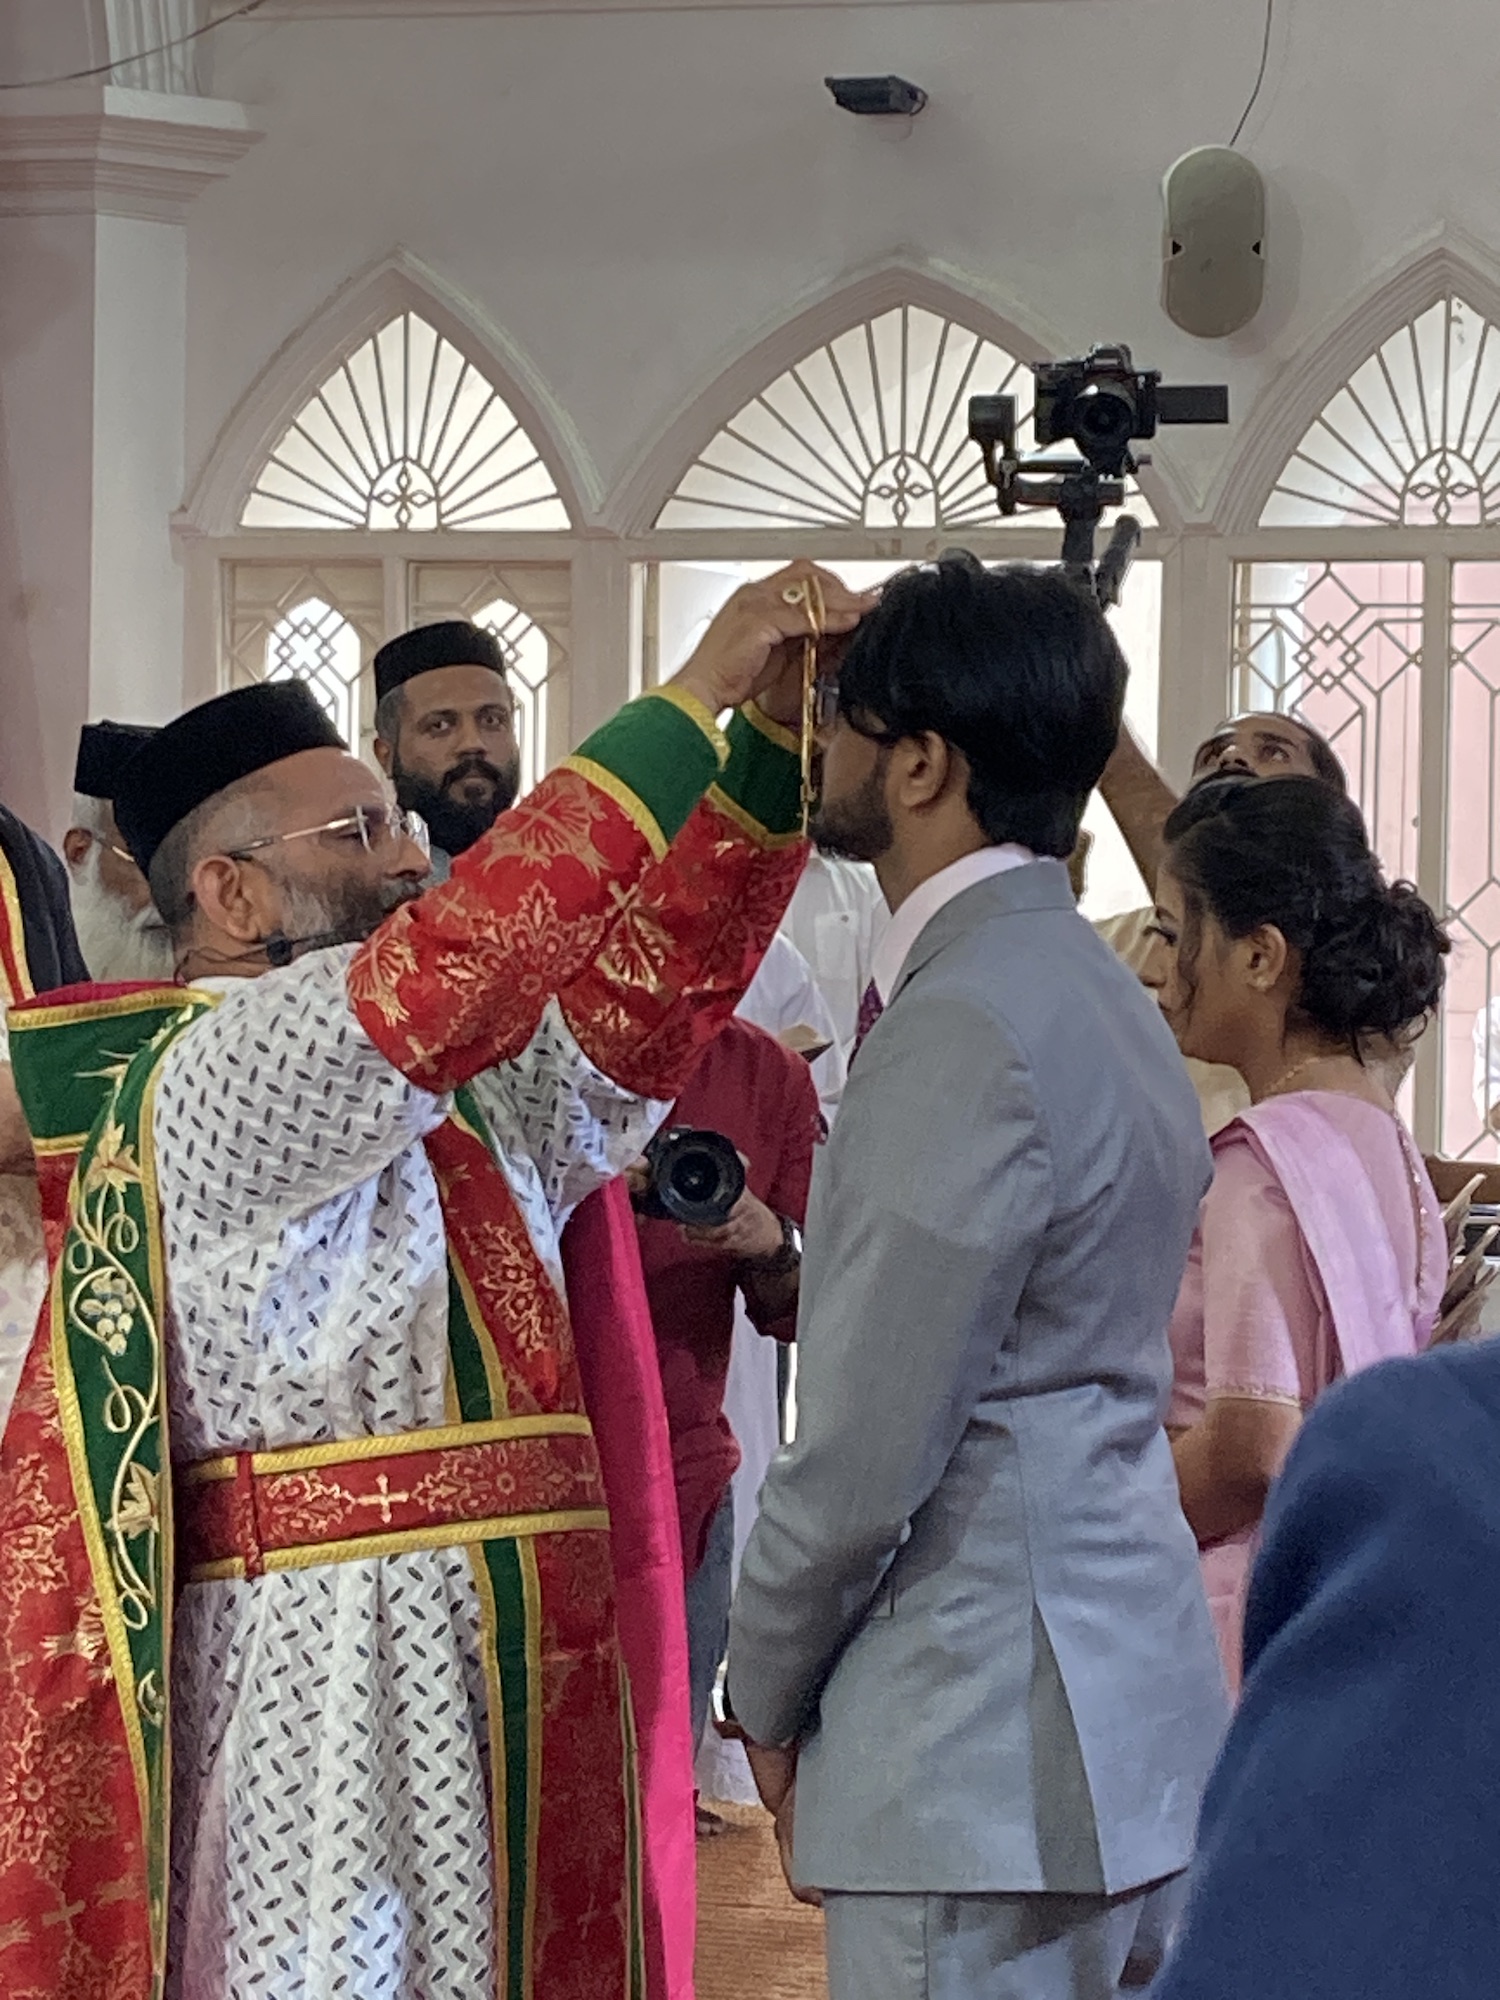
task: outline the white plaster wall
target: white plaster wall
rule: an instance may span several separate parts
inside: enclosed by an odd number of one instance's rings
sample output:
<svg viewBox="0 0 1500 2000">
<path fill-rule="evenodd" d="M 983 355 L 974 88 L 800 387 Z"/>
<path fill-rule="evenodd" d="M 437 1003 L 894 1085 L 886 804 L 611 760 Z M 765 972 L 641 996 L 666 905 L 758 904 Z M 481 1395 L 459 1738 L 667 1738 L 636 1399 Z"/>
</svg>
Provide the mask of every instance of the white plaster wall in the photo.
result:
<svg viewBox="0 0 1500 2000">
<path fill-rule="evenodd" d="M 277 346 L 342 279 L 401 242 L 439 270 L 517 339 L 576 423 L 607 489 L 679 409 L 750 342 L 845 276 L 901 254 L 928 262 L 1062 348 L 1119 336 L 1178 379 L 1228 377 L 1241 419 L 1287 358 L 1387 263 L 1443 223 L 1500 245 L 1492 65 L 1475 57 L 1492 40 L 1492 10 L 1479 0 L 1415 11 L 1403 0 L 1303 0 L 1279 10 L 1266 89 L 1245 141 L 1271 182 L 1269 301 L 1253 329 L 1225 343 L 1198 343 L 1172 329 L 1158 307 L 1159 176 L 1183 149 L 1228 138 L 1255 71 L 1263 14 L 1246 0 L 999 0 L 992 6 L 818 7 L 791 10 L 245 23 L 211 39 L 211 89 L 250 101 L 269 132 L 264 144 L 196 208 L 190 229 L 189 469 L 200 465 L 230 409 Z M 821 86 L 824 72 L 893 69 L 930 90 L 929 109 L 901 134 L 835 112 Z M 1234 446 L 1233 437 L 1177 434 L 1166 448 L 1202 497 Z"/>
<path fill-rule="evenodd" d="M 44 80 L 103 61 L 107 45 L 103 0 L 0 0 L 0 78 L 12 81 Z"/>
</svg>

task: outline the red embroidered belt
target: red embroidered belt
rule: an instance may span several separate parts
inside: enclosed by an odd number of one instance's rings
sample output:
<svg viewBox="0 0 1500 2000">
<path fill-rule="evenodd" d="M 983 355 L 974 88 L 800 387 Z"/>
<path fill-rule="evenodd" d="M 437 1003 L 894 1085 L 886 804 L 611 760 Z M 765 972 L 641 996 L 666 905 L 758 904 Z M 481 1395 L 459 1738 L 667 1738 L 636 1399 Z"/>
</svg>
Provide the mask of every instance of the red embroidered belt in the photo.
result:
<svg viewBox="0 0 1500 2000">
<path fill-rule="evenodd" d="M 581 1413 L 530 1416 L 218 1458 L 180 1468 L 174 1477 L 180 1574 L 187 1582 L 226 1579 L 504 1538 L 607 1528 L 609 1520 L 591 1425 Z"/>
</svg>

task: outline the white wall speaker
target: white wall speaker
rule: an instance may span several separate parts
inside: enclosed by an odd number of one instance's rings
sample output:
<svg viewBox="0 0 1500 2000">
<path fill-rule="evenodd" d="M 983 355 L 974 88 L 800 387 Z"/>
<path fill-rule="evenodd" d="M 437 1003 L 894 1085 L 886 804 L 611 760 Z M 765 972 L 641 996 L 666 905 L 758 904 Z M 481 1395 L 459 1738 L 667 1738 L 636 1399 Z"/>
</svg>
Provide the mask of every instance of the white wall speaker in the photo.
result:
<svg viewBox="0 0 1500 2000">
<path fill-rule="evenodd" d="M 1165 209 L 1162 302 L 1167 315 L 1182 329 L 1201 338 L 1222 338 L 1243 328 L 1256 316 L 1263 299 L 1265 267 L 1265 185 L 1257 168 L 1240 152 L 1218 146 L 1194 149 L 1175 162 L 1162 183 Z"/>
</svg>

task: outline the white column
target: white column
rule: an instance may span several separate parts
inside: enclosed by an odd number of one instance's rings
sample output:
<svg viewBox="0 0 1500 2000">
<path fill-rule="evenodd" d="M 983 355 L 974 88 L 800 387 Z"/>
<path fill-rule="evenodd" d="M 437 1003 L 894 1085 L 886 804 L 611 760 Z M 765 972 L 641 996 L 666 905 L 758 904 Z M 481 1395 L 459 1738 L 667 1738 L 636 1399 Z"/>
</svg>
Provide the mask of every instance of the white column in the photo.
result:
<svg viewBox="0 0 1500 2000">
<path fill-rule="evenodd" d="M 182 38 L 201 25 L 203 11 L 198 0 L 104 0 L 111 58 L 140 57 L 114 73 L 112 82 L 149 91 L 191 94 L 197 91 L 199 41 L 184 42 Z M 228 11 L 222 4 L 217 11 Z"/>
<path fill-rule="evenodd" d="M 183 494 L 186 291 L 184 219 L 197 192 L 227 171 L 255 139 L 241 107 L 110 86 L 72 86 L 15 93 L 0 102 L 0 643 L 7 725 L 0 733 L 0 798 L 51 837 L 65 825 L 77 728 L 88 717 L 163 720 L 183 705 L 183 583 L 168 527 Z"/>
<path fill-rule="evenodd" d="M 1160 709 L 1158 760 L 1170 781 L 1181 788 L 1188 782 L 1194 750 L 1226 716 L 1229 704 L 1229 656 L 1233 568 L 1212 528 L 1206 526 L 1184 529 L 1163 571 Z"/>
<path fill-rule="evenodd" d="M 573 562 L 570 625 L 570 678 L 566 744 L 548 746 L 554 759 L 584 739 L 628 699 L 631 688 L 632 635 L 629 560 L 616 542 L 602 538 L 585 541 Z"/>
</svg>

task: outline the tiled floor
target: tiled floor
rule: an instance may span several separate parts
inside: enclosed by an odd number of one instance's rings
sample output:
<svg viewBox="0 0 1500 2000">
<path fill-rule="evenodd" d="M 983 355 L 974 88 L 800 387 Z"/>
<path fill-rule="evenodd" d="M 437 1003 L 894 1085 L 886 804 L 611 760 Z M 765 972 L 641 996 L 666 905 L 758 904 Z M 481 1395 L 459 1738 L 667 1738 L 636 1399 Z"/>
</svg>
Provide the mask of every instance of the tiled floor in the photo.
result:
<svg viewBox="0 0 1500 2000">
<path fill-rule="evenodd" d="M 725 1835 L 698 1843 L 699 1915 L 696 2000 L 826 2000 L 821 1914 L 792 1901 L 783 1881 L 769 1817 L 758 1808 L 716 1807 L 731 1824 Z"/>
</svg>

